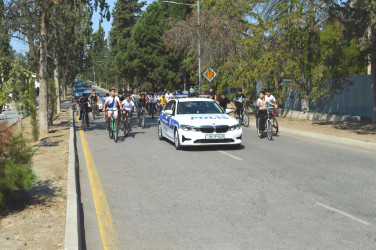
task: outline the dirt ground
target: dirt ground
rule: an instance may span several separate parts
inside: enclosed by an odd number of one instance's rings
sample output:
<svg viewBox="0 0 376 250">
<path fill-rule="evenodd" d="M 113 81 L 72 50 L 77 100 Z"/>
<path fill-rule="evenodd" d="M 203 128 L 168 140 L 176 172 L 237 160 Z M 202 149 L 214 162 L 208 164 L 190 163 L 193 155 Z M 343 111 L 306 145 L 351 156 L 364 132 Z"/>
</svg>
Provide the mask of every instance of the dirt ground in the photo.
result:
<svg viewBox="0 0 376 250">
<path fill-rule="evenodd" d="M 40 135 L 40 140 L 32 145 L 35 152 L 33 159 L 33 170 L 37 177 L 36 181 L 32 189 L 20 200 L 19 204 L 14 204 L 14 209 L 5 213 L 1 218 L 0 225 L 0 249 L 63 249 L 64 245 L 65 231 L 66 203 L 67 172 L 69 148 L 69 124 L 70 117 L 69 110 L 63 108 L 63 112 L 55 118 L 54 125 L 50 127 L 50 134 Z M 31 127 L 30 124 L 30 118 L 25 118 L 23 122 L 26 134 L 30 136 Z"/>
<path fill-rule="evenodd" d="M 325 134 L 342 137 L 355 139 L 372 142 L 376 142 L 376 124 L 372 124 L 368 122 L 335 122 L 317 121 L 301 120 L 303 119 L 286 118 L 279 116 L 277 118 L 280 127 L 283 128 L 284 127 L 293 129 L 302 130 L 318 133 Z M 255 123 L 256 119 L 253 113 L 250 117 L 250 122 Z"/>
</svg>

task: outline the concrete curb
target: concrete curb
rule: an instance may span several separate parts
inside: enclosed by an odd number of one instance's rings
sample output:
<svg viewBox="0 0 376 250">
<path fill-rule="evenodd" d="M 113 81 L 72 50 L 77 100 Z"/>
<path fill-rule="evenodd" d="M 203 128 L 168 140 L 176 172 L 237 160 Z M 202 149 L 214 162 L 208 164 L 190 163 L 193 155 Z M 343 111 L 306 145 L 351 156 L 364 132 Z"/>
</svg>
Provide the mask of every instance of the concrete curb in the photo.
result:
<svg viewBox="0 0 376 250">
<path fill-rule="evenodd" d="M 319 141 L 323 142 L 337 145 L 348 146 L 356 148 L 364 149 L 376 152 L 376 143 L 372 142 L 368 142 L 360 140 L 329 135 L 318 133 L 303 130 L 299 130 L 283 127 L 279 127 L 279 133 L 285 134 L 284 133 L 300 137 Z M 250 122 L 250 127 L 256 128 L 256 124 L 254 122 Z"/>
<path fill-rule="evenodd" d="M 292 118 L 308 120 L 317 121 L 329 121 L 334 122 L 355 121 L 361 121 L 361 117 L 359 116 L 344 115 L 334 114 L 321 113 L 317 112 L 313 112 L 311 111 L 307 112 L 292 110 L 282 109 L 278 109 L 279 115 L 279 116 Z"/>
<path fill-rule="evenodd" d="M 77 183 L 78 177 L 78 170 L 76 166 L 76 149 L 75 145 L 76 141 L 75 130 L 75 126 L 74 113 L 72 109 L 70 109 L 70 113 L 71 117 L 70 122 L 69 152 L 68 173 L 67 198 L 66 226 L 65 235 L 65 249 L 74 250 L 81 249 L 80 220 L 79 196 L 79 192 Z"/>
</svg>

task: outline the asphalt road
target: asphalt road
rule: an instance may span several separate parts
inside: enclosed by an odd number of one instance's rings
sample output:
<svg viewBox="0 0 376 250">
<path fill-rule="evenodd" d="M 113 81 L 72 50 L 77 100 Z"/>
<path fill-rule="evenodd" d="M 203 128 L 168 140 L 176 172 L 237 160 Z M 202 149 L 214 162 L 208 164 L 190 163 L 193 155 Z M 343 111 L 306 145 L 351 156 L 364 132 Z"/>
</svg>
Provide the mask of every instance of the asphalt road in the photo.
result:
<svg viewBox="0 0 376 250">
<path fill-rule="evenodd" d="M 77 132 L 77 145 L 80 168 L 80 182 L 83 207 L 84 241 L 87 249 L 103 249 L 103 245 L 109 242 L 119 249 L 376 249 L 376 152 L 370 152 L 282 135 L 271 141 L 259 139 L 254 129 L 244 129 L 243 148 L 236 150 L 225 147 L 191 148 L 178 152 L 170 142 L 157 140 L 156 120 L 147 119 L 147 127 L 142 129 L 135 125 L 129 137 L 123 138 L 117 143 L 109 139 L 102 116 L 91 123 L 91 128 L 85 132 Z M 98 178 L 93 179 L 93 164 Z M 84 152 L 82 141 L 89 143 Z"/>
</svg>

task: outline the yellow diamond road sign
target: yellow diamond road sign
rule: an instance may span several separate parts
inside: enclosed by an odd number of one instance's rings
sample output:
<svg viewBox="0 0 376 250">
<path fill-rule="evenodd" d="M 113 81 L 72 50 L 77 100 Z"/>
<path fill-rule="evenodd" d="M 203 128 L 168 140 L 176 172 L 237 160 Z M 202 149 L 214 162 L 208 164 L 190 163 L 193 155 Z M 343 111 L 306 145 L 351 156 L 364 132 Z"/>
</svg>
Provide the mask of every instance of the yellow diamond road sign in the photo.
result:
<svg viewBox="0 0 376 250">
<path fill-rule="evenodd" d="M 204 72 L 204 77 L 210 82 L 215 78 L 217 74 L 210 68 L 209 67 L 205 73 Z"/>
</svg>

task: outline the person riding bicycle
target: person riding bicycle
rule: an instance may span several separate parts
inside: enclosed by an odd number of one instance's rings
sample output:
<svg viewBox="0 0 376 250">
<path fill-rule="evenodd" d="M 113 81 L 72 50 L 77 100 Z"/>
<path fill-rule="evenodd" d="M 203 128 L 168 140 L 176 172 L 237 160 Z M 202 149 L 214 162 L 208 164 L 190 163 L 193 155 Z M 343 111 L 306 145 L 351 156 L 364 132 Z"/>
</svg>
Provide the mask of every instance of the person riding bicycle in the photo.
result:
<svg viewBox="0 0 376 250">
<path fill-rule="evenodd" d="M 138 101 L 136 107 L 137 105 L 137 119 L 140 126 L 141 126 L 140 118 L 140 114 L 141 114 L 143 108 L 145 108 L 146 111 L 146 106 L 148 103 L 147 98 L 146 100 L 146 95 L 143 93 L 142 93 L 139 100 Z"/>
<path fill-rule="evenodd" d="M 131 99 L 129 95 L 128 95 L 124 98 L 126 99 L 122 102 L 123 112 L 122 120 L 124 120 L 125 119 L 123 118 L 128 116 L 131 120 L 132 114 L 132 109 L 135 113 L 136 111 L 136 107 L 134 103 Z"/>
<path fill-rule="evenodd" d="M 148 98 L 149 104 L 149 112 L 151 115 L 152 111 L 153 113 L 155 109 L 155 105 L 157 101 L 156 94 L 155 94 L 151 91 L 149 94 L 147 100 Z"/>
<path fill-rule="evenodd" d="M 97 108 L 99 102 L 99 98 L 100 100 L 98 93 L 97 95 L 96 90 L 93 90 L 92 94 L 89 97 L 89 98 L 92 102 L 93 104 L 93 108 L 96 109 L 97 109 Z"/>
<path fill-rule="evenodd" d="M 165 96 L 165 94 L 166 93 L 162 92 L 160 97 L 159 97 L 158 101 L 162 107 L 163 108 L 165 107 L 168 102 L 168 100 Z"/>
<path fill-rule="evenodd" d="M 236 107 L 233 102 L 232 103 L 228 97 L 227 99 L 227 93 L 225 92 L 223 92 L 219 98 L 218 97 L 217 102 L 225 112 L 227 108 L 228 103 L 232 105 L 235 110 L 236 108 Z"/>
<path fill-rule="evenodd" d="M 259 93 L 259 97 L 257 101 L 258 112 L 259 126 L 259 131 L 264 131 L 265 127 L 265 122 L 267 114 L 268 103 L 265 97 L 265 93 L 266 92 L 262 91 Z"/>
<path fill-rule="evenodd" d="M 86 111 L 85 114 L 85 118 L 87 126 L 87 127 L 91 127 L 89 125 L 89 114 L 88 116 L 89 110 L 89 101 L 85 93 L 83 93 L 81 98 L 79 100 L 78 104 L 80 108 L 80 115 L 79 120 L 82 120 L 82 115 L 84 110 Z"/>
<path fill-rule="evenodd" d="M 166 97 L 168 101 L 173 99 L 174 97 L 174 96 L 171 92 L 170 94 L 170 90 L 168 88 L 166 91 L 165 97 Z"/>
<path fill-rule="evenodd" d="M 234 104 L 235 102 L 236 110 L 236 115 L 239 116 L 241 115 L 244 109 L 244 102 L 249 101 L 249 99 L 242 93 L 242 89 L 239 89 L 237 94 L 236 95 L 233 99 Z"/>
<path fill-rule="evenodd" d="M 105 110 L 104 117 L 106 121 L 107 125 L 107 130 L 111 129 L 110 128 L 110 122 L 112 114 L 113 114 L 116 120 L 118 120 L 118 107 L 120 107 L 120 109 L 123 109 L 119 99 L 116 95 L 115 97 L 115 90 L 116 89 L 112 88 L 110 90 L 110 96 L 105 99 L 105 104 L 104 102 L 103 110 Z"/>
<path fill-rule="evenodd" d="M 270 90 L 266 90 L 266 94 L 265 98 L 268 103 L 272 106 L 277 109 L 278 107 L 275 97 L 272 95 Z"/>
</svg>

